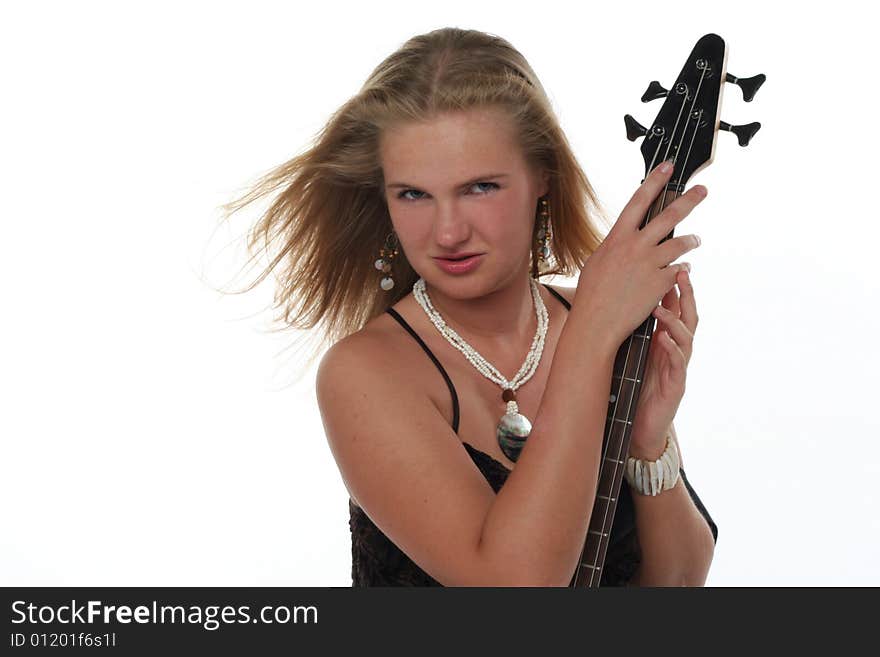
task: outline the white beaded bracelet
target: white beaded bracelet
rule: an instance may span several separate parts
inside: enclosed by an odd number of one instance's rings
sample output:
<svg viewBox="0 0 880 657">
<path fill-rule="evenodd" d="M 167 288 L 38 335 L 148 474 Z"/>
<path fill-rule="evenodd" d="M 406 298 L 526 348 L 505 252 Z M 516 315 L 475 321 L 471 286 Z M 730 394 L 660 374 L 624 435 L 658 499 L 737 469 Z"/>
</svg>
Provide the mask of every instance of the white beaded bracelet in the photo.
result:
<svg viewBox="0 0 880 657">
<path fill-rule="evenodd" d="M 672 436 L 668 434 L 666 449 L 657 461 L 645 461 L 631 456 L 627 457 L 624 473 L 625 478 L 630 486 L 639 494 L 654 496 L 666 490 L 673 488 L 678 481 L 680 464 L 677 447 Z"/>
</svg>

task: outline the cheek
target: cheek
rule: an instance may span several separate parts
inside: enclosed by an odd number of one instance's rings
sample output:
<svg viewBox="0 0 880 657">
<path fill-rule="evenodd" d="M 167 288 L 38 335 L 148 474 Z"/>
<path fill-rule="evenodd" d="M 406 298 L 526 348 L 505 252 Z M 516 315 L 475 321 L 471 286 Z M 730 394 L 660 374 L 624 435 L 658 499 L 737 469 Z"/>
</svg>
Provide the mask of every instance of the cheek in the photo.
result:
<svg viewBox="0 0 880 657">
<path fill-rule="evenodd" d="M 499 204 L 493 209 L 491 226 L 495 237 L 510 244 L 511 246 L 518 245 L 524 241 L 530 242 L 535 218 L 525 204 L 518 200 L 508 200 Z"/>
<path fill-rule="evenodd" d="M 391 210 L 391 219 L 393 228 L 399 242 L 405 251 L 413 252 L 423 249 L 431 238 L 431 230 L 430 223 L 419 217 L 414 213 L 405 211 Z"/>
</svg>

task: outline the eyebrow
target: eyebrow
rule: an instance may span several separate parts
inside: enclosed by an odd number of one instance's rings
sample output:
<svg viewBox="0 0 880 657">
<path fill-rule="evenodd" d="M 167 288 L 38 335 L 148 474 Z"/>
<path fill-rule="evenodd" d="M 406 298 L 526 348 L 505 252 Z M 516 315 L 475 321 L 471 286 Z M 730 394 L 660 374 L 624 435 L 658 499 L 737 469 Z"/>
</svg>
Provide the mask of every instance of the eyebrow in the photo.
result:
<svg viewBox="0 0 880 657">
<path fill-rule="evenodd" d="M 492 174 L 485 174 L 471 179 L 458 186 L 461 187 L 466 187 L 475 184 L 475 183 L 485 181 L 491 179 L 495 179 L 509 177 L 509 174 L 503 173 L 496 173 Z M 401 182 L 397 182 L 386 185 L 387 189 L 399 188 L 418 189 L 419 186 Z"/>
</svg>

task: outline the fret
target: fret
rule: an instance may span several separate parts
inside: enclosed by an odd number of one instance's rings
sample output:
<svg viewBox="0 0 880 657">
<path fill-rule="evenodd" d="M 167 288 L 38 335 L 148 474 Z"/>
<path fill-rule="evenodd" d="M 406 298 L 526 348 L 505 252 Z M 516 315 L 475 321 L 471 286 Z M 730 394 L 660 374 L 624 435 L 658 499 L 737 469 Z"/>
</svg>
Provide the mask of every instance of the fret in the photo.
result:
<svg viewBox="0 0 880 657">
<path fill-rule="evenodd" d="M 620 380 L 621 379 L 628 381 L 635 382 L 639 383 L 642 380 L 640 379 L 630 377 L 622 376 L 615 374 L 612 377 L 612 379 Z"/>
<path fill-rule="evenodd" d="M 590 564 L 582 563 L 578 565 L 582 568 L 588 568 L 592 570 L 600 570 L 600 567 L 596 566 L 596 564 Z"/>
<path fill-rule="evenodd" d="M 622 465 L 624 465 L 625 461 L 608 457 L 603 457 L 603 460 L 608 461 Z"/>
<path fill-rule="evenodd" d="M 623 423 L 628 425 L 632 425 L 633 423 L 630 421 L 625 420 L 620 418 L 614 418 L 615 421 Z"/>
<path fill-rule="evenodd" d="M 616 497 L 611 497 L 604 495 L 597 495 L 596 497 L 600 499 L 602 499 L 613 502 L 616 501 Z"/>
<path fill-rule="evenodd" d="M 607 537 L 609 534 L 605 532 L 601 532 L 593 530 L 589 530 L 588 534 L 589 533 L 595 535 L 597 535 L 603 537 Z"/>
<path fill-rule="evenodd" d="M 615 484 L 622 475 L 624 469 L 616 465 L 615 466 L 603 465 L 600 471 L 599 477 L 597 484 L 596 492 L 601 495 L 616 495 Z"/>
</svg>

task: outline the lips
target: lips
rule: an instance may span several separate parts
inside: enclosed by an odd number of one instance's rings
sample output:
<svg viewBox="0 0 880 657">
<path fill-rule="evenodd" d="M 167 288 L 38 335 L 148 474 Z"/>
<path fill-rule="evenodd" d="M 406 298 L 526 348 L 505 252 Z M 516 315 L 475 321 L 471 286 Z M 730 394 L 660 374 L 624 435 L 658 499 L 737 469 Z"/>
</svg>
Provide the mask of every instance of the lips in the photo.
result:
<svg viewBox="0 0 880 657">
<path fill-rule="evenodd" d="M 456 256 L 438 257 L 434 258 L 435 262 L 439 268 L 448 274 L 464 274 L 474 270 L 480 263 L 485 254 L 457 254 Z"/>
<path fill-rule="evenodd" d="M 463 260 L 476 255 L 481 255 L 477 253 L 464 253 L 460 254 L 446 256 L 439 256 L 435 258 L 442 260 L 454 261 L 458 261 Z"/>
</svg>

